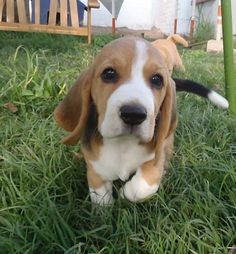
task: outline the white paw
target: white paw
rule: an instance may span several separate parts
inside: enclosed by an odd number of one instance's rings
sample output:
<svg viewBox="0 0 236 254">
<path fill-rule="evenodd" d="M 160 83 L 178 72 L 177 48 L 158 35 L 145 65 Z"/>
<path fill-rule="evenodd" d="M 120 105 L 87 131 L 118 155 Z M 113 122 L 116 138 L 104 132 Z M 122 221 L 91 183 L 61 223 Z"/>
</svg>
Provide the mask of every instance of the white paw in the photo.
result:
<svg viewBox="0 0 236 254">
<path fill-rule="evenodd" d="M 108 182 L 106 184 L 98 188 L 94 189 L 90 187 L 89 189 L 90 195 L 90 196 L 92 203 L 98 204 L 103 206 L 107 205 L 111 205 L 113 203 L 112 188 L 112 183 Z"/>
<path fill-rule="evenodd" d="M 121 196 L 126 198 L 132 202 L 135 202 L 140 201 L 149 197 L 155 193 L 156 193 L 159 187 L 159 184 L 149 185 L 142 176 L 141 171 L 139 168 L 136 173 L 132 178 L 130 181 L 128 181 L 120 191 Z"/>
</svg>

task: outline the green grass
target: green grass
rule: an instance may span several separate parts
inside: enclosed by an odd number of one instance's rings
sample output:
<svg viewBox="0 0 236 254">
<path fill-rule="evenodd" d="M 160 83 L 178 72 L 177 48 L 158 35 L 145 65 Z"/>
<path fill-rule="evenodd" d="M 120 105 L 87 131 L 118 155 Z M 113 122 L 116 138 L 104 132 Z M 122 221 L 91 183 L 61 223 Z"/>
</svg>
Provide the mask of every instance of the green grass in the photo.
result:
<svg viewBox="0 0 236 254">
<path fill-rule="evenodd" d="M 214 24 L 208 21 L 202 20 L 200 20 L 197 24 L 196 28 L 194 32 L 192 41 L 195 43 L 206 41 L 210 40 L 214 38 Z"/>
<path fill-rule="evenodd" d="M 236 145 L 235 118 L 229 116 L 226 111 L 220 110 L 201 98 L 187 94 L 178 94 L 179 125 L 176 132 L 175 153 L 169 170 L 163 181 L 160 189 L 156 195 L 144 203 L 134 204 L 118 199 L 112 207 L 103 209 L 92 206 L 88 196 L 85 165 L 83 160 L 78 161 L 73 158 L 73 153 L 79 150 L 79 146 L 75 147 L 67 147 L 58 143 L 65 133 L 57 127 L 52 116 L 53 109 L 66 93 L 82 69 L 86 67 L 103 45 L 113 38 L 108 36 L 95 37 L 94 46 L 85 45 L 83 40 L 73 37 L 36 34 L 1 33 L 0 32 L 0 141 L 0 253 L 127 253 L 169 253 L 178 254 L 189 253 L 216 254 L 228 253 L 228 249 L 236 243 Z M 210 87 L 215 87 L 220 93 L 224 92 L 223 59 L 221 55 L 209 55 L 202 51 L 193 51 L 187 50 L 182 53 L 187 72 L 175 75 L 203 82 Z M 14 103 L 19 109 L 15 115 L 2 106 L 9 101 Z"/>
</svg>

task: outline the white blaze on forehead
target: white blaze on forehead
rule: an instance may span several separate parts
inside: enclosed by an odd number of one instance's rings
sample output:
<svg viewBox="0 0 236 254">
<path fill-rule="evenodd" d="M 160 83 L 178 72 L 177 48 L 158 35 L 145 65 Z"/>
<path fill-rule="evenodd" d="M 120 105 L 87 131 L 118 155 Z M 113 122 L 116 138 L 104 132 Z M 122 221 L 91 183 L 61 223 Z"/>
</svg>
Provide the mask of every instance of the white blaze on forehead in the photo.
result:
<svg viewBox="0 0 236 254">
<path fill-rule="evenodd" d="M 142 41 L 137 41 L 136 44 L 136 52 L 132 67 L 132 70 L 131 77 L 133 80 L 134 81 L 136 80 L 137 82 L 141 80 L 138 79 L 144 79 L 143 74 L 143 69 L 148 57 L 147 52 L 147 48 L 146 44 Z"/>
<path fill-rule="evenodd" d="M 132 63 L 130 79 L 128 80 L 115 91 L 111 96 L 109 100 L 114 104 L 120 104 L 120 106 L 134 102 L 139 103 L 145 107 L 150 115 L 154 111 L 154 107 L 153 96 L 151 89 L 147 85 L 143 73 L 144 67 L 148 59 L 147 51 L 147 47 L 144 41 L 136 41 L 135 50 L 135 56 Z"/>
<path fill-rule="evenodd" d="M 105 115 L 104 120 L 101 126 L 101 132 L 102 136 L 107 137 L 112 137 L 118 135 L 122 135 L 124 130 L 124 124 L 120 118 L 119 111 L 122 106 L 134 103 L 139 104 L 145 107 L 147 112 L 147 118 L 139 127 L 139 132 L 140 136 L 142 136 L 144 140 L 150 139 L 154 128 L 153 123 L 154 125 L 153 117 L 154 119 L 154 97 L 150 87 L 148 87 L 147 83 L 144 76 L 144 67 L 148 59 L 147 46 L 145 42 L 136 40 L 135 45 L 135 54 L 134 58 L 132 62 L 130 77 L 128 80 L 117 89 L 113 93 L 108 100 L 107 107 Z"/>
</svg>

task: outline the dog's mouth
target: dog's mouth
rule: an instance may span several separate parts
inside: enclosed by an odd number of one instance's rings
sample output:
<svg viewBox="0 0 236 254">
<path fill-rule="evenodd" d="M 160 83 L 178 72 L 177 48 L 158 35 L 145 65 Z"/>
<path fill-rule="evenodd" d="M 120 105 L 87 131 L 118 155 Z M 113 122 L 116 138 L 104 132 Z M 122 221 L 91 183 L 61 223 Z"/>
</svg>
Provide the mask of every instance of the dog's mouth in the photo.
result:
<svg viewBox="0 0 236 254">
<path fill-rule="evenodd" d="M 141 126 L 132 125 L 128 125 L 124 124 L 123 130 L 121 135 L 133 135 L 141 138 L 141 134 L 140 132 Z"/>
<path fill-rule="evenodd" d="M 112 134 L 108 135 L 106 134 L 108 133 L 101 135 L 105 138 L 113 139 L 111 138 L 133 137 L 137 138 L 140 142 L 145 143 L 147 143 L 151 141 L 153 136 L 153 131 L 151 131 L 152 127 L 148 130 L 141 125 L 139 126 L 135 126 L 123 124 L 123 125 L 120 131 L 118 132 L 114 131 Z"/>
</svg>

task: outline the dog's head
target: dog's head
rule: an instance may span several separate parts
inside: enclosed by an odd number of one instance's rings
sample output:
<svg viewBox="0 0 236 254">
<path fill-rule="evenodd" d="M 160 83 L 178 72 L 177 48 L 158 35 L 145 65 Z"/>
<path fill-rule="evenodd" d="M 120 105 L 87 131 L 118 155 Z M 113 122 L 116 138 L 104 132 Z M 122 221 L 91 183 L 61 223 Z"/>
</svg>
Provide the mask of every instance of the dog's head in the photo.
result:
<svg viewBox="0 0 236 254">
<path fill-rule="evenodd" d="M 165 62 L 159 51 L 149 43 L 142 39 L 130 37 L 116 40 L 105 46 L 88 69 L 83 72 L 77 82 L 70 90 L 68 94 L 55 110 L 55 117 L 60 126 L 66 130 L 72 133 L 62 141 L 67 144 L 75 144 L 83 134 L 87 124 L 90 105 L 92 102 L 95 106 L 98 114 L 98 130 L 103 138 L 111 138 L 128 135 L 133 135 L 139 138 L 141 142 L 147 143 L 153 139 L 155 130 L 157 130 L 157 141 L 164 140 L 170 131 L 174 116 L 175 98 L 175 87 L 171 79 Z M 155 128 L 157 116 L 158 118 L 158 128 Z"/>
</svg>

